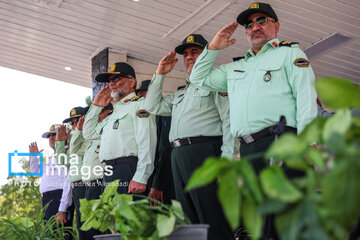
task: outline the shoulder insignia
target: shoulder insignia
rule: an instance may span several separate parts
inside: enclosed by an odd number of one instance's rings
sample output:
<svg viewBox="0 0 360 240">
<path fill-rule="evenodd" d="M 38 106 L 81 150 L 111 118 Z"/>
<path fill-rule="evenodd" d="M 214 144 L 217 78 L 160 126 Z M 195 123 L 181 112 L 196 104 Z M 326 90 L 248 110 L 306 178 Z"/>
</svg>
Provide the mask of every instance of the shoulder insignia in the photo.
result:
<svg viewBox="0 0 360 240">
<path fill-rule="evenodd" d="M 176 89 L 179 90 L 186 88 L 185 87 L 185 85 L 181 85 L 183 86 L 180 86 Z"/>
<path fill-rule="evenodd" d="M 224 97 L 229 95 L 228 94 L 227 92 L 226 92 L 218 92 L 219 95 Z"/>
<path fill-rule="evenodd" d="M 281 41 L 279 45 L 279 46 L 283 46 L 292 47 L 294 45 L 299 45 L 299 43 L 298 42 L 286 41 Z"/>
<path fill-rule="evenodd" d="M 144 109 L 140 109 L 142 110 L 137 111 L 136 115 L 140 118 L 145 118 L 149 117 L 150 113 Z"/>
<path fill-rule="evenodd" d="M 310 63 L 307 59 L 302 58 L 298 58 L 294 61 L 294 65 L 298 67 L 308 67 Z"/>
<path fill-rule="evenodd" d="M 235 57 L 231 60 L 233 60 L 233 62 L 238 61 L 246 57 L 242 56 L 240 57 Z"/>
<path fill-rule="evenodd" d="M 141 98 L 138 96 L 134 96 L 134 97 L 129 100 L 131 101 L 137 101 Z"/>
</svg>

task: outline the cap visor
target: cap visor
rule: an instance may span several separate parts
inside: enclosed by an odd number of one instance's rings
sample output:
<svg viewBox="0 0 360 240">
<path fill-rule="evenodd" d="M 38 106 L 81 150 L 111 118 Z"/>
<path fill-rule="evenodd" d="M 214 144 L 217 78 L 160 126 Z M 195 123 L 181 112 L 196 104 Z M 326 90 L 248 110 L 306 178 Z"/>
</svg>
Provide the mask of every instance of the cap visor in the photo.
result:
<svg viewBox="0 0 360 240">
<path fill-rule="evenodd" d="M 193 46 L 197 46 L 202 48 L 206 47 L 198 43 L 187 43 L 185 44 L 179 45 L 179 46 L 175 48 L 175 50 L 177 53 L 182 55 L 184 51 L 187 47 Z"/>
<path fill-rule="evenodd" d="M 104 73 L 97 75 L 95 78 L 96 81 L 99 82 L 109 82 L 108 78 L 111 76 L 115 75 L 118 76 L 125 76 L 121 74 L 109 73 Z"/>
<path fill-rule="evenodd" d="M 42 138 L 49 138 L 49 137 L 51 133 L 56 134 L 56 132 L 54 131 L 52 132 L 46 132 L 42 134 Z"/>
<path fill-rule="evenodd" d="M 238 18 L 237 16 L 237 21 L 240 25 L 244 25 L 246 22 L 249 16 L 255 13 L 263 13 L 269 15 L 271 17 L 268 12 L 255 8 L 257 9 L 248 9 L 239 14 Z"/>
<path fill-rule="evenodd" d="M 63 121 L 63 123 L 67 123 L 74 119 L 78 119 L 77 120 L 83 115 L 79 115 L 79 116 L 68 118 Z"/>
</svg>

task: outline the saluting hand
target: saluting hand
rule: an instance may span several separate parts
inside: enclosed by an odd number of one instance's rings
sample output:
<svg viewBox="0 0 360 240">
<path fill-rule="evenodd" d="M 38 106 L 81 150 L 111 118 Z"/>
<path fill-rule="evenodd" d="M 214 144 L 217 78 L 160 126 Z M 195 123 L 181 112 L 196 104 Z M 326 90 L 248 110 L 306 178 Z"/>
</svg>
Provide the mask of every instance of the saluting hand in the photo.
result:
<svg viewBox="0 0 360 240">
<path fill-rule="evenodd" d="M 174 67 L 178 60 L 178 58 L 175 58 L 176 54 L 176 52 L 175 51 L 171 51 L 161 59 L 158 65 L 156 72 L 157 75 L 164 75 L 170 72 Z"/>
<path fill-rule="evenodd" d="M 85 115 L 83 115 L 83 116 L 79 118 L 77 125 L 77 128 L 80 130 L 82 130 L 84 122 Z"/>
<path fill-rule="evenodd" d="M 38 153 L 43 152 L 43 149 L 39 151 L 38 148 L 37 144 L 36 142 L 32 142 L 29 146 L 29 152 L 32 153 Z"/>
<path fill-rule="evenodd" d="M 95 97 L 93 103 L 93 105 L 101 107 L 104 107 L 108 105 L 113 99 L 111 96 L 111 91 L 109 87 L 109 85 L 107 85 L 107 86 L 100 90 Z"/>
<path fill-rule="evenodd" d="M 238 27 L 238 23 L 236 22 L 234 22 L 226 26 L 219 30 L 213 38 L 208 46 L 208 49 L 211 50 L 218 50 L 223 49 L 232 45 L 236 42 L 236 39 L 231 39 L 230 41 L 230 38 L 234 32 L 237 28 Z"/>
<path fill-rule="evenodd" d="M 144 184 L 131 180 L 129 185 L 128 192 L 128 193 L 132 193 L 136 194 L 145 192 L 146 188 L 146 184 Z"/>
<path fill-rule="evenodd" d="M 62 126 L 61 124 L 57 130 L 57 132 L 55 140 L 58 141 L 63 141 L 67 140 L 68 136 L 69 135 L 71 130 L 67 133 L 66 132 L 66 127 L 63 123 Z"/>
</svg>

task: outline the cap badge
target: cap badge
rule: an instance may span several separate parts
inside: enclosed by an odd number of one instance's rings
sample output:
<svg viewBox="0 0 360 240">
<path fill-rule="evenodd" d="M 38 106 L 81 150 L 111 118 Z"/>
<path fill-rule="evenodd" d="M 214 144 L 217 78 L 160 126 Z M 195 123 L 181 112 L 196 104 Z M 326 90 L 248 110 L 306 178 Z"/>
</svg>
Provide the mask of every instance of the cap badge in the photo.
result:
<svg viewBox="0 0 360 240">
<path fill-rule="evenodd" d="M 50 127 L 50 131 L 54 131 L 55 130 L 55 126 L 53 125 Z"/>
<path fill-rule="evenodd" d="M 269 82 L 271 79 L 271 75 L 270 71 L 267 71 L 264 75 L 263 79 L 264 79 L 265 82 Z"/>
<path fill-rule="evenodd" d="M 71 112 L 70 116 L 71 114 L 71 116 L 76 115 L 76 109 L 72 109 Z"/>
<path fill-rule="evenodd" d="M 113 64 L 110 70 L 110 72 L 115 72 L 116 64 Z"/>
<path fill-rule="evenodd" d="M 189 35 L 186 39 L 186 43 L 193 43 L 194 41 L 194 35 Z"/>
<path fill-rule="evenodd" d="M 258 9 L 259 7 L 259 3 L 253 3 L 250 7 L 250 9 Z"/>
</svg>

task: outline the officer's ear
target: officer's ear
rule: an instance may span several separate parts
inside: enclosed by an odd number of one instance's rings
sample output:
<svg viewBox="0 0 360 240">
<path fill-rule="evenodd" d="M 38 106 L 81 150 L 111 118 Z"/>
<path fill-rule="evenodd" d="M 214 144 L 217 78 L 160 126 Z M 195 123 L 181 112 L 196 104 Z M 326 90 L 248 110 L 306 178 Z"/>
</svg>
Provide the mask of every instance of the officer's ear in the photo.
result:
<svg viewBox="0 0 360 240">
<path fill-rule="evenodd" d="M 136 89 L 136 79 L 135 78 L 131 78 L 130 80 L 129 78 L 130 83 L 130 87 L 134 89 Z"/>
<path fill-rule="evenodd" d="M 280 24 L 278 20 L 276 23 L 275 21 L 275 28 L 276 34 L 279 32 Z"/>
</svg>

